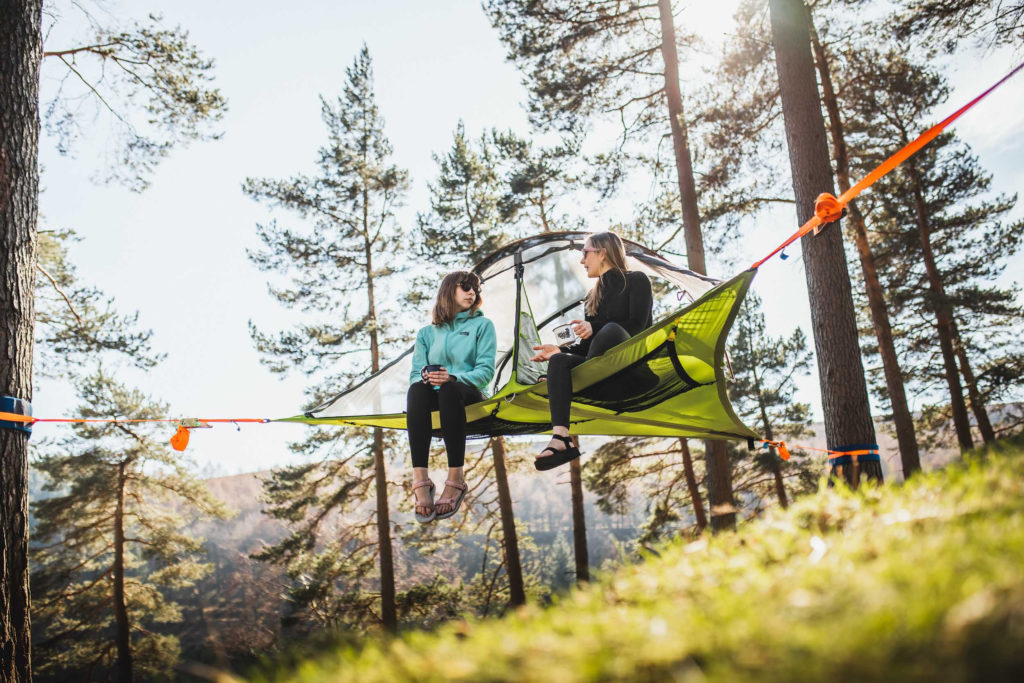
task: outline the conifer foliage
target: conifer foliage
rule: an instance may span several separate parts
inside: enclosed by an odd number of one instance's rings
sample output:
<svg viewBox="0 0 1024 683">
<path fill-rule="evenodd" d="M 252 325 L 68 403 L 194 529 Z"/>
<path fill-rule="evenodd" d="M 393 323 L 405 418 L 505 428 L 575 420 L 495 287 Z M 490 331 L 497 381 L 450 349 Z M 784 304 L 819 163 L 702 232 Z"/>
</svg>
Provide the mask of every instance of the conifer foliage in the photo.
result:
<svg viewBox="0 0 1024 683">
<path fill-rule="evenodd" d="M 991 194 L 991 176 L 954 132 L 946 132 L 879 182 L 866 205 L 875 230 L 872 237 L 885 282 L 906 377 L 927 400 L 925 414 L 952 420 L 961 446 L 968 449 L 975 442 L 967 410 L 971 410 L 981 439 L 990 443 L 996 435 L 986 406 L 1010 398 L 1024 368 L 1024 350 L 1018 336 L 1024 313 L 1018 302 L 1019 289 L 998 284 L 1010 258 L 1019 253 L 1024 237 L 1024 221 L 1006 219 L 1018 200 L 1015 196 Z M 843 99 L 855 125 L 850 140 L 854 158 L 863 173 L 932 124 L 936 108 L 947 100 L 948 88 L 940 72 L 914 64 L 897 50 L 862 54 L 851 67 L 861 78 L 852 79 Z M 890 83 L 891 91 L 873 86 L 880 82 Z"/>
<path fill-rule="evenodd" d="M 98 289 L 83 283 L 72 261 L 70 245 L 78 239 L 73 231 L 40 230 L 37 235 L 37 255 L 35 291 L 37 356 L 35 369 L 40 375 L 73 377 L 84 366 L 92 364 L 99 353 L 114 352 L 122 359 L 144 370 L 154 367 L 163 357 L 150 349 L 151 331 L 138 329 L 138 313 L 121 314 L 114 305 L 114 300 Z"/>
<path fill-rule="evenodd" d="M 813 354 L 809 351 L 804 333 L 799 327 L 788 337 L 773 338 L 768 335 L 760 298 L 754 292 L 748 292 L 733 327 L 729 348 L 733 378 L 729 393 L 737 412 L 747 425 L 753 425 L 769 441 L 786 438 L 796 438 L 809 433 L 810 405 L 796 401 L 796 378 L 810 373 Z M 775 452 L 762 452 L 754 461 L 758 467 L 771 473 L 776 497 L 783 508 L 787 507 L 790 499 L 785 486 L 783 466 Z M 796 472 L 795 462 L 785 467 L 791 472 Z"/>
<path fill-rule="evenodd" d="M 647 143 L 668 134 L 672 139 L 680 210 L 689 269 L 707 274 L 695 177 L 680 87 L 678 45 L 672 2 L 592 2 L 581 0 L 488 0 L 484 6 L 507 48 L 509 55 L 527 74 L 532 119 L 538 126 L 569 131 L 583 131 L 591 119 L 613 115 L 620 122 L 622 141 L 641 140 Z M 708 441 L 705 446 L 714 531 L 735 528 L 735 520 L 729 463 L 722 442 Z"/>
<path fill-rule="evenodd" d="M 45 89 L 41 108 L 47 133 L 55 137 L 59 153 L 72 153 L 84 131 L 83 120 L 90 117 L 110 126 L 113 135 L 108 149 L 109 161 L 99 177 L 104 181 L 117 181 L 138 192 L 147 188 L 156 165 L 174 149 L 195 140 L 217 139 L 221 134 L 212 128 L 227 110 L 227 101 L 213 83 L 213 61 L 201 53 L 181 27 L 167 28 L 161 16 L 153 15 L 118 26 L 107 8 L 89 0 L 78 2 L 48 2 L 44 34 L 50 35 L 55 24 L 81 23 L 86 29 L 67 44 L 45 46 L 43 69 L 46 77 L 57 85 Z"/>
<path fill-rule="evenodd" d="M 874 442 L 875 438 L 860 350 L 856 341 L 857 329 L 848 270 L 838 225 L 813 236 L 806 236 L 800 241 L 805 264 L 815 348 L 819 369 L 826 436 L 829 447 L 835 449 Z M 811 52 L 808 16 L 802 0 L 769 0 L 772 35 L 799 224 L 813 216 L 815 199 L 819 193 L 834 191 L 825 127 Z M 880 467 L 872 476 L 881 477 Z"/>
<path fill-rule="evenodd" d="M 33 572 L 32 577 L 35 663 L 40 674 L 69 675 L 78 680 L 134 680 L 169 676 L 180 654 L 177 637 L 159 633 L 157 625 L 181 621 L 180 608 L 167 596 L 169 591 L 191 586 L 210 569 L 200 561 L 203 541 L 182 531 L 187 519 L 198 515 L 224 517 L 226 511 L 188 470 L 188 463 L 166 446 L 166 428 L 159 424 L 99 424 L 76 425 L 74 433 L 50 447 L 34 466 L 48 477 L 47 496 L 34 502 Z M 92 418 L 127 415 L 142 419 L 162 418 L 168 408 L 98 372 L 80 382 L 81 417 Z"/>
<path fill-rule="evenodd" d="M 273 222 L 258 229 L 263 248 L 249 255 L 261 269 L 289 279 L 285 287 L 270 286 L 271 293 L 282 305 L 305 313 L 306 322 L 275 336 L 251 326 L 252 336 L 268 367 L 275 372 L 301 371 L 315 380 L 307 390 L 313 406 L 356 377 L 380 370 L 382 357 L 400 340 L 390 336 L 396 295 L 388 281 L 401 271 L 403 245 L 393 216 L 407 189 L 407 173 L 390 162 L 392 152 L 375 99 L 371 56 L 365 44 L 349 68 L 342 95 L 334 102 L 321 98 L 321 114 L 328 131 L 328 143 L 319 150 L 316 176 L 299 175 L 283 180 L 249 178 L 243 191 L 261 202 L 293 212 L 309 223 L 303 228 L 284 228 Z M 292 449 L 318 460 L 274 471 L 266 486 L 270 514 L 291 524 L 292 533 L 285 541 L 263 551 L 259 557 L 285 565 L 297 583 L 293 596 L 300 620 L 325 625 L 376 620 L 388 627 L 397 625 L 384 430 L 320 430 Z M 369 495 L 375 496 L 375 511 L 359 511 L 360 523 L 348 522 L 337 528 L 340 514 L 353 513 Z M 379 565 L 380 591 L 368 592 L 367 579 L 374 565 Z"/>
<path fill-rule="evenodd" d="M 422 289 L 436 289 L 436 282 L 447 271 L 466 268 L 482 259 L 512 237 L 501 207 L 509 192 L 501 174 L 501 153 L 493 134 L 483 134 L 475 144 L 466 135 L 464 124 L 460 121 L 454 133 L 451 148 L 443 155 L 433 155 L 438 167 L 436 179 L 429 185 L 432 211 L 418 215 L 417 248 L 431 266 L 433 280 L 426 280 Z M 466 472 L 468 482 L 470 473 L 488 469 L 484 464 L 485 455 L 491 453 L 501 530 L 500 541 L 493 506 L 485 503 L 478 507 L 484 511 L 473 532 L 485 527 L 483 567 L 471 582 L 470 593 L 486 615 L 505 592 L 495 587 L 503 569 L 507 580 L 508 603 L 517 606 L 525 603 L 526 598 L 519 540 L 508 479 L 508 450 L 504 437 L 491 438 L 487 447 L 475 452 L 470 449 Z M 490 487 L 488 481 L 471 484 L 472 497 L 469 502 L 485 502 Z M 470 506 L 466 505 L 457 534 L 467 531 Z M 412 543 L 420 543 L 419 534 L 413 534 Z M 448 551 L 452 550 L 453 537 L 449 535 Z M 487 314 L 487 297 L 485 293 L 483 312 Z M 430 529 L 432 536 L 442 535 L 437 529 Z"/>
<path fill-rule="evenodd" d="M 475 141 L 466 134 L 464 123 L 460 120 L 453 134 L 451 147 L 445 153 L 433 155 L 438 170 L 435 180 L 428 184 L 430 192 L 430 211 L 418 214 L 418 232 L 415 244 L 418 252 L 439 276 L 447 270 L 468 268 L 509 240 L 510 236 L 504 232 L 499 209 L 503 197 L 499 153 L 491 137 L 485 132 Z"/>
</svg>

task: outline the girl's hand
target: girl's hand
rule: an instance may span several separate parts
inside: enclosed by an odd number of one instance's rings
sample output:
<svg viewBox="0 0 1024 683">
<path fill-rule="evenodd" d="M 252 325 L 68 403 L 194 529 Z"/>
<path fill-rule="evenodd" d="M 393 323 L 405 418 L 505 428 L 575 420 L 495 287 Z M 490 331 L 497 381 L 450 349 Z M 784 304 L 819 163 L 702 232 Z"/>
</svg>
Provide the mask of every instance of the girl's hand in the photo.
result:
<svg viewBox="0 0 1024 683">
<path fill-rule="evenodd" d="M 551 344 L 543 344 L 538 346 L 534 346 L 532 350 L 541 351 L 529 360 L 534 361 L 545 361 L 549 360 L 551 356 L 561 352 L 561 350 L 558 346 Z"/>
<path fill-rule="evenodd" d="M 577 336 L 583 339 L 587 339 L 593 336 L 593 329 L 591 323 L 587 321 L 573 320 L 571 322 L 573 325 L 573 329 Z"/>
<path fill-rule="evenodd" d="M 450 380 L 450 376 L 446 368 L 441 368 L 441 370 L 427 373 L 427 378 L 429 383 L 434 386 L 439 386 L 446 383 Z"/>
</svg>

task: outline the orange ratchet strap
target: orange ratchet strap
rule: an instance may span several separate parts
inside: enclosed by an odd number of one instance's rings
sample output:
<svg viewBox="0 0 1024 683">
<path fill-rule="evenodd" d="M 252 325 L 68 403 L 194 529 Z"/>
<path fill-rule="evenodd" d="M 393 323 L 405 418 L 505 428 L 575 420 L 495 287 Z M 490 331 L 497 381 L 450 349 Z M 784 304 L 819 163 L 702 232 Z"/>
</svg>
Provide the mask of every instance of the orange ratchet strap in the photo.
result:
<svg viewBox="0 0 1024 683">
<path fill-rule="evenodd" d="M 937 136 L 950 124 L 1024 67 L 1023 62 L 993 85 L 948 117 L 932 127 L 890 157 L 847 191 L 837 198 L 829 193 L 819 195 L 815 203 L 815 214 L 795 233 L 767 256 L 753 264 L 752 268 L 757 268 L 776 254 L 812 230 L 816 233 L 820 227 L 841 217 L 843 208 L 864 190 L 895 168 Z"/>
</svg>

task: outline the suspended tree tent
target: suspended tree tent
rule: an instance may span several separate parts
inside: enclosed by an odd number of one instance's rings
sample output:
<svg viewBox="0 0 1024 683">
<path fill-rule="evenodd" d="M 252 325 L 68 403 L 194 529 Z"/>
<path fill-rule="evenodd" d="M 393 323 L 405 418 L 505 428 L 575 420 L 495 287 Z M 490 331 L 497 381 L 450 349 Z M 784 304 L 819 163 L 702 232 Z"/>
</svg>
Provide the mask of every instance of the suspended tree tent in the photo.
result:
<svg viewBox="0 0 1024 683">
<path fill-rule="evenodd" d="M 739 421 L 729 402 L 723 370 L 725 338 L 756 270 L 748 270 L 723 283 L 674 265 L 647 248 L 624 239 L 629 269 L 645 272 L 651 278 L 655 296 L 655 324 L 646 331 L 573 369 L 572 433 L 583 435 L 618 435 L 745 439 L 758 436 Z M 473 268 L 483 282 L 483 311 L 495 324 L 498 347 L 496 373 L 489 399 L 467 406 L 467 434 L 471 437 L 543 433 L 551 430 L 545 374 L 547 364 L 530 361 L 533 346 L 543 342 L 554 343 L 552 328 L 573 318 L 583 319 L 583 299 L 592 285 L 579 262 L 587 232 L 545 233 L 517 241 L 494 252 Z M 406 429 L 405 409 L 412 347 L 383 369 L 308 412 L 285 421 Z M 435 429 L 439 427 L 437 412 L 433 416 Z"/>
</svg>

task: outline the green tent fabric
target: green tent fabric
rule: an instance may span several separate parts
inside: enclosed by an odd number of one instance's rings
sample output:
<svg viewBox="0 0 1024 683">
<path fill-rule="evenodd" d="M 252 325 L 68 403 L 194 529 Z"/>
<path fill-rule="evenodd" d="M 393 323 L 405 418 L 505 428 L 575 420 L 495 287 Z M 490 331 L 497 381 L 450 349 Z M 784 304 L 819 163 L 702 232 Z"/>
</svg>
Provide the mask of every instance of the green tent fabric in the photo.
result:
<svg viewBox="0 0 1024 683">
<path fill-rule="evenodd" d="M 756 270 L 746 271 L 722 283 L 678 267 L 637 244 L 626 242 L 629 268 L 648 272 L 660 302 L 671 301 L 684 292 L 695 300 L 661 314 L 651 328 L 573 370 L 572 433 L 582 435 L 622 435 L 738 439 L 757 438 L 757 434 L 742 424 L 730 406 L 723 368 L 726 336 Z M 533 346 L 543 341 L 551 328 L 571 317 L 582 318 L 581 302 L 590 284 L 575 265 L 587 233 L 551 233 L 521 240 L 496 252 L 474 268 L 484 281 L 484 311 L 495 323 L 499 339 L 498 369 L 490 398 L 467 407 L 467 432 L 470 437 L 544 433 L 550 430 L 546 383 L 542 380 L 547 364 L 530 361 Z M 404 402 L 411 360 L 411 349 L 379 372 L 314 409 L 284 421 L 405 429 Z"/>
</svg>

